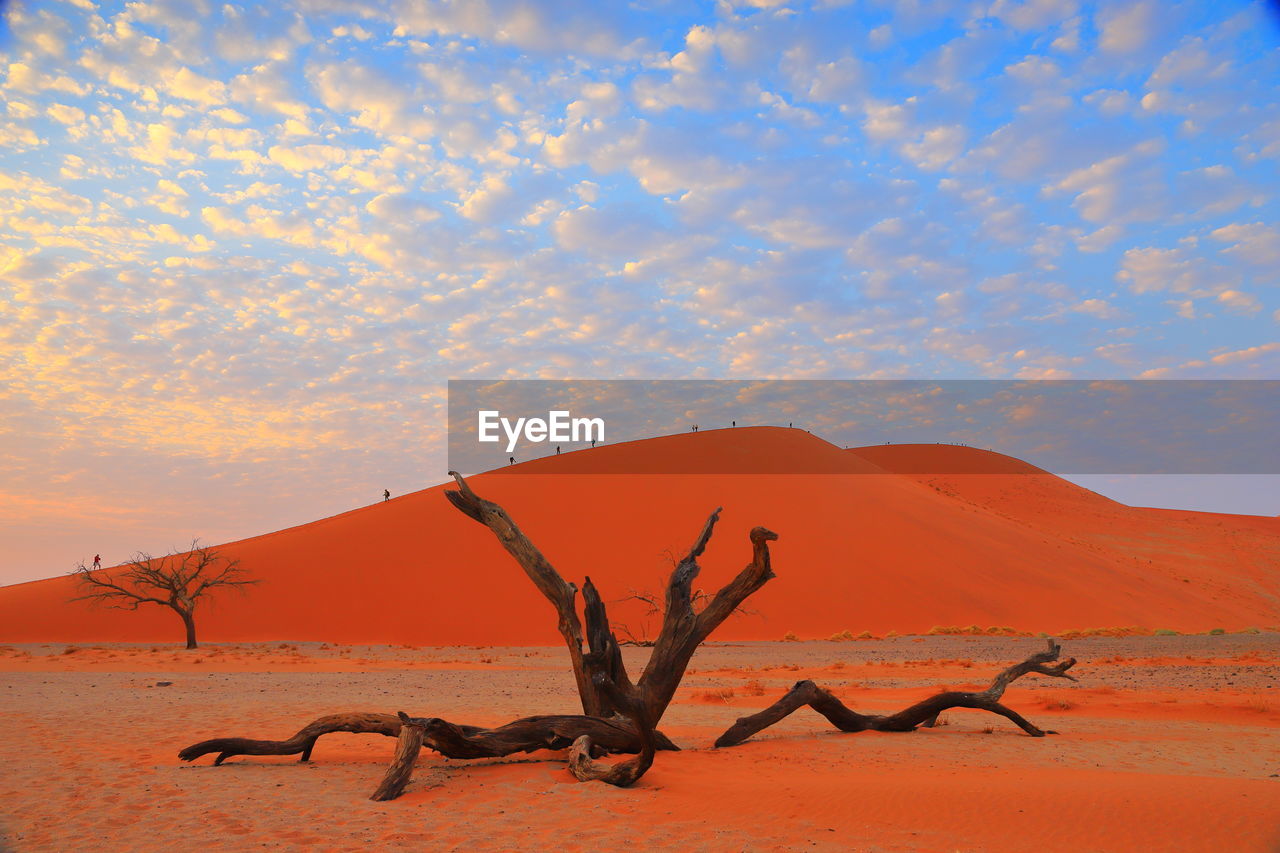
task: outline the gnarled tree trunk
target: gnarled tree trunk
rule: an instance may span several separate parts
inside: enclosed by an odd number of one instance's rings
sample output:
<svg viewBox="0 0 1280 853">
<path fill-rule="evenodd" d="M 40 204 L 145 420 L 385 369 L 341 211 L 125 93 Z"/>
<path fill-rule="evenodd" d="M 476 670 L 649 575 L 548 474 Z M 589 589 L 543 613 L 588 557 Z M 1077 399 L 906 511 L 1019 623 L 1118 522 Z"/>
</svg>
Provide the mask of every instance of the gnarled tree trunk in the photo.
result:
<svg viewBox="0 0 1280 853">
<path fill-rule="evenodd" d="M 193 612 L 175 608 L 176 611 L 183 620 L 185 630 L 186 648 L 190 650 L 198 648 L 195 624 Z"/>
</svg>

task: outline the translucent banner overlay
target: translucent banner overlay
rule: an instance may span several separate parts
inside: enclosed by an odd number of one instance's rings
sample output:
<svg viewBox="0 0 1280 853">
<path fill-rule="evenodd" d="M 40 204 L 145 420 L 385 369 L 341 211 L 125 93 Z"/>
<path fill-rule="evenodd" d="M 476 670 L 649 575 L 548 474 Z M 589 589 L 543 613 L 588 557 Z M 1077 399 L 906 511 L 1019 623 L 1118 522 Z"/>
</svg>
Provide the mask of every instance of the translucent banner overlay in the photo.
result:
<svg viewBox="0 0 1280 853">
<path fill-rule="evenodd" d="M 450 380 L 449 385 L 449 467 L 466 475 L 503 467 L 514 473 L 876 473 L 874 466 L 840 462 L 815 436 L 841 449 L 893 445 L 960 445 L 998 452 L 1060 474 L 1280 474 L 1280 380 L 764 380 Z M 977 454 L 920 448 L 894 455 L 914 473 L 972 473 Z M 620 448 L 621 444 L 665 436 L 685 436 L 677 440 Z M 754 427 L 789 428 L 798 432 L 749 430 Z M 561 459 L 522 464 L 559 455 Z"/>
</svg>

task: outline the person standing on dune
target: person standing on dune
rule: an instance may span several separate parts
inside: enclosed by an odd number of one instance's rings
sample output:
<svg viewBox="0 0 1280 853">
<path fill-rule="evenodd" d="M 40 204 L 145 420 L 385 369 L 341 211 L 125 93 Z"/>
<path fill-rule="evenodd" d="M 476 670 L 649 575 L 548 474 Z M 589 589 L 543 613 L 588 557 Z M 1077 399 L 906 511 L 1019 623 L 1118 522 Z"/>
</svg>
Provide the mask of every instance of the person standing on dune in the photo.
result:
<svg viewBox="0 0 1280 853">
<path fill-rule="evenodd" d="M 390 493 L 388 489 L 384 489 L 384 502 L 388 501 L 390 497 Z"/>
<path fill-rule="evenodd" d="M 93 569 L 97 570 L 101 568 L 100 561 L 100 555 L 96 554 L 93 560 Z"/>
</svg>

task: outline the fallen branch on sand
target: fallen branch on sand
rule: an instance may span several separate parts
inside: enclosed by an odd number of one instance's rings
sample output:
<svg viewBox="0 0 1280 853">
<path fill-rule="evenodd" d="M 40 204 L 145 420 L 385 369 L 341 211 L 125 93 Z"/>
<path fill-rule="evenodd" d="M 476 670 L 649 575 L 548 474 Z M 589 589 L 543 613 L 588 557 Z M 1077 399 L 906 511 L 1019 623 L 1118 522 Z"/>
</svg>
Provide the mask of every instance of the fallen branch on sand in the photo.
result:
<svg viewBox="0 0 1280 853">
<path fill-rule="evenodd" d="M 1065 672 L 1077 662 L 1072 657 L 1051 666 L 1046 664 L 1059 658 L 1060 645 L 1049 639 L 1048 649 L 1006 669 L 997 675 L 990 686 L 982 692 L 942 692 L 891 715 L 864 715 L 851 710 L 827 690 L 808 680 L 797 682 L 778 702 L 755 714 L 741 718 L 714 742 L 717 748 L 736 745 L 807 705 L 825 717 L 838 729 L 845 732 L 877 731 L 886 732 L 906 732 L 935 725 L 939 713 L 954 708 L 967 708 L 987 711 L 1006 717 L 1032 736 L 1040 737 L 1057 732 L 1040 729 L 999 701 L 1008 685 L 1021 676 L 1032 672 L 1076 681 Z"/>
<path fill-rule="evenodd" d="M 336 732 L 375 734 L 398 738 L 395 755 L 372 799 L 391 800 L 402 794 L 423 746 L 454 759 L 492 758 L 541 750 L 568 750 L 568 769 L 578 779 L 628 787 L 642 777 L 652 764 L 656 751 L 679 749 L 656 728 L 682 680 L 694 652 L 717 627 L 773 576 L 768 543 L 778 536 L 761 526 L 750 531 L 752 561 L 701 608 L 695 607 L 692 585 L 700 571 L 697 561 L 707 547 L 721 510 L 712 512 L 696 540 L 671 573 L 666 587 L 662 625 L 647 665 L 636 683 L 629 678 L 602 599 L 589 577 L 582 587 L 584 620 L 576 611 L 577 586 L 566 582 L 500 506 L 476 495 L 461 475 L 451 472 L 459 487 L 444 494 L 459 511 L 488 528 L 557 611 L 559 631 L 565 641 L 583 709 L 582 715 L 548 715 L 525 717 L 495 728 L 460 725 L 435 717 L 412 717 L 405 713 L 341 713 L 318 718 L 283 742 L 234 737 L 208 739 L 181 750 L 178 757 L 185 762 L 216 752 L 215 766 L 236 755 L 299 755 L 308 762 L 319 737 Z M 1050 640 L 1049 649 L 1001 672 L 986 691 L 978 693 L 945 692 L 891 716 L 862 715 L 848 709 L 829 692 L 809 681 L 799 682 L 773 706 L 740 720 L 715 742 L 717 747 L 737 744 L 807 704 L 844 731 L 908 731 L 935 723 L 938 712 L 955 707 L 977 708 L 1006 716 L 1035 737 L 1047 734 L 998 702 L 1007 684 L 1030 672 L 1065 678 L 1074 658 L 1048 667 L 1059 656 L 1059 646 Z M 594 760 L 605 754 L 634 754 L 635 758 L 609 765 Z"/>
</svg>

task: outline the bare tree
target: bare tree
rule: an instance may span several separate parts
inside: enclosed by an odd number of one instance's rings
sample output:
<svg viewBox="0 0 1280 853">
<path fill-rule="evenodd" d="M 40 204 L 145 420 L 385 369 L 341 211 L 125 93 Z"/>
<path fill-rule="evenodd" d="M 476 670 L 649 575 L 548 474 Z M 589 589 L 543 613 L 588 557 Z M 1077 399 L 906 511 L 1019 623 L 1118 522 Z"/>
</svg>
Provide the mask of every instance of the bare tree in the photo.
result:
<svg viewBox="0 0 1280 853">
<path fill-rule="evenodd" d="M 136 610 L 141 604 L 153 604 L 172 608 L 179 616 L 185 625 L 187 650 L 197 648 L 194 613 L 199 603 L 214 589 L 221 587 L 242 587 L 260 582 L 248 576 L 237 559 L 229 559 L 214 549 L 202 546 L 194 539 L 189 550 L 155 557 L 144 552 L 136 553 L 126 564 L 113 570 L 95 570 L 80 562 L 74 572 L 84 594 L 72 599 L 117 609 Z"/>
</svg>

